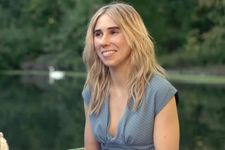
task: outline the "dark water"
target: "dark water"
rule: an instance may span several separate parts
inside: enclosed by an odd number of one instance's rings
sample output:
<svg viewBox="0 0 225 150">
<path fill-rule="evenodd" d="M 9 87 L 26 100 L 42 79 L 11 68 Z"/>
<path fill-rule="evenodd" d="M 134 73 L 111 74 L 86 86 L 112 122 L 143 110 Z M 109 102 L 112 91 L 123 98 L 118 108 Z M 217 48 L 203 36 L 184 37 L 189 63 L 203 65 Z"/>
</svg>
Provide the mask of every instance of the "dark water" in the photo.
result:
<svg viewBox="0 0 225 150">
<path fill-rule="evenodd" d="M 48 79 L 44 76 L 0 76 L 0 130 L 4 132 L 10 146 L 10 150 L 47 150 L 51 149 L 58 150 L 65 150 L 70 148 L 81 147 L 83 146 L 83 133 L 84 125 L 83 102 L 81 96 L 81 92 L 85 78 L 77 78 L 67 77 L 66 79 L 57 81 L 53 84 L 48 84 Z M 178 88 L 180 96 L 179 111 L 181 131 L 181 150 L 221 150 L 225 149 L 225 86 L 217 86 L 195 85 L 182 84 L 172 83 Z"/>
</svg>

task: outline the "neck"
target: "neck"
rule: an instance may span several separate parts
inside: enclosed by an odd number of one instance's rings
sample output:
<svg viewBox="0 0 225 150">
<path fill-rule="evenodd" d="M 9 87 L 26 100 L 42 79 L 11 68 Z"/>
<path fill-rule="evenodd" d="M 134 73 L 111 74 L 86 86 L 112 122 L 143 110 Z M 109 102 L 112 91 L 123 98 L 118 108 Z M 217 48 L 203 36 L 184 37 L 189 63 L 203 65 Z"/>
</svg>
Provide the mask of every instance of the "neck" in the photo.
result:
<svg viewBox="0 0 225 150">
<path fill-rule="evenodd" d="M 127 88 L 127 83 L 129 79 L 129 67 L 122 67 L 118 68 L 110 68 L 110 73 L 112 82 L 112 86 L 118 88 Z"/>
</svg>

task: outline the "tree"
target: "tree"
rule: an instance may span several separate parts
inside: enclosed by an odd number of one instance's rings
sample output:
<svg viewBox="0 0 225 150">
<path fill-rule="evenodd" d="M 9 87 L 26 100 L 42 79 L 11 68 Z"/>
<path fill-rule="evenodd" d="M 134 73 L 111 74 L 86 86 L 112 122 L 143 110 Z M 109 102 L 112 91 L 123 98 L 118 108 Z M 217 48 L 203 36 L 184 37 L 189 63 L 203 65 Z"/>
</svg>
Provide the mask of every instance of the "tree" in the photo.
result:
<svg viewBox="0 0 225 150">
<path fill-rule="evenodd" d="M 89 18 L 97 6 L 101 4 L 101 0 L 87 1 L 89 0 L 71 0 L 65 1 L 61 0 L 57 0 L 52 3 L 52 0 L 29 0 L 31 1 L 23 0 L 19 1 L 13 0 L 2 0 L 0 3 L 0 13 L 1 29 L 0 40 L 1 40 L 0 47 L 0 69 L 11 69 L 32 68 L 38 66 L 43 69 L 50 64 L 67 69 L 73 69 L 78 70 L 83 68 L 82 64 L 81 55 L 83 47 L 84 36 Z"/>
</svg>

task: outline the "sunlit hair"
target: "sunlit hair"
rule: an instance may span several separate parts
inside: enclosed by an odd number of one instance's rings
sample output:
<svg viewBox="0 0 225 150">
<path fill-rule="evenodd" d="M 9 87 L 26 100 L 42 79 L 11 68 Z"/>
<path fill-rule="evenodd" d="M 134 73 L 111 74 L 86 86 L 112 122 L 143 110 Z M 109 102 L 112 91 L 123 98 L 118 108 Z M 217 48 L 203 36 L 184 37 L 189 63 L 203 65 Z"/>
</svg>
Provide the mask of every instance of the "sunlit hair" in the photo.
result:
<svg viewBox="0 0 225 150">
<path fill-rule="evenodd" d="M 129 96 L 128 105 L 129 107 L 131 96 L 134 100 L 133 110 L 136 112 L 142 102 L 143 104 L 145 89 L 149 82 L 149 81 L 153 74 L 158 74 L 164 76 L 164 70 L 156 61 L 154 49 L 154 45 L 148 32 L 140 16 L 136 10 L 131 6 L 127 4 L 121 3 L 113 3 L 102 7 L 95 13 L 90 22 L 87 30 L 86 37 L 85 45 L 83 53 L 83 59 L 86 65 L 87 69 L 87 76 L 85 86 L 84 88 L 88 87 L 91 92 L 91 98 L 90 105 L 89 109 L 90 113 L 98 114 L 104 101 L 104 98 L 109 95 L 109 91 L 111 79 L 109 69 L 107 66 L 105 66 L 98 56 L 95 50 L 94 45 L 94 35 L 93 35 L 96 23 L 101 15 L 105 14 L 109 16 L 119 27 L 126 38 L 127 42 L 131 49 L 130 64 L 129 66 L 131 71 L 129 75 L 128 87 L 129 91 L 128 92 Z"/>
</svg>

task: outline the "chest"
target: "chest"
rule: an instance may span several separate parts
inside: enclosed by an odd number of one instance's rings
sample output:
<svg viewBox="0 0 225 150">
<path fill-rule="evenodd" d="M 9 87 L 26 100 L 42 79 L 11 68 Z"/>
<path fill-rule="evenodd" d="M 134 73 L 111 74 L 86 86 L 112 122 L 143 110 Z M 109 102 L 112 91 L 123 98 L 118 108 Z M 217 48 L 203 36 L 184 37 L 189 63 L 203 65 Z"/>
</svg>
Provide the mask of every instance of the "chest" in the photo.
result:
<svg viewBox="0 0 225 150">
<path fill-rule="evenodd" d="M 127 106 L 127 102 L 128 96 L 124 95 L 118 95 L 114 94 L 116 95 L 110 96 L 108 104 L 109 120 L 109 124 L 108 122 L 109 127 L 108 130 L 109 134 L 113 137 L 116 135 L 117 129 L 120 122 L 123 117 Z"/>
<path fill-rule="evenodd" d="M 147 145 L 153 142 L 152 136 L 153 130 L 154 124 L 153 126 L 154 120 L 154 108 L 153 110 L 154 105 L 149 106 L 145 106 L 149 108 L 147 109 L 140 109 L 136 112 L 133 111 L 131 106 L 131 108 L 126 105 L 126 103 L 123 104 L 124 108 L 115 104 L 116 105 L 112 104 L 111 105 L 118 106 L 120 108 L 114 109 L 110 110 L 110 103 L 109 99 L 107 98 L 104 103 L 101 111 L 99 115 L 97 116 L 90 116 L 92 128 L 93 128 L 93 132 L 95 136 L 100 143 L 115 143 L 113 142 L 129 145 Z M 133 103 L 133 101 L 131 98 L 131 103 Z M 122 109 L 118 112 L 116 112 L 120 109 Z"/>
</svg>

